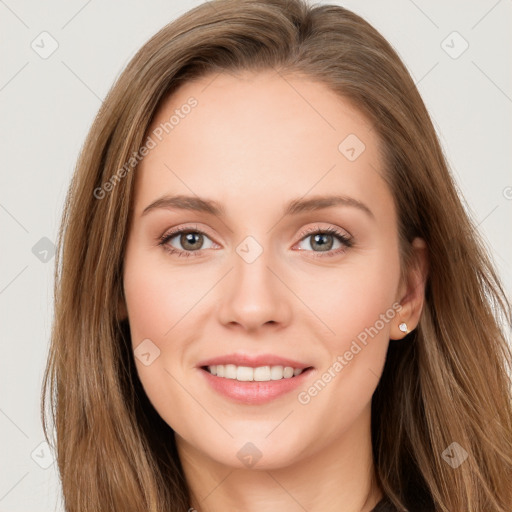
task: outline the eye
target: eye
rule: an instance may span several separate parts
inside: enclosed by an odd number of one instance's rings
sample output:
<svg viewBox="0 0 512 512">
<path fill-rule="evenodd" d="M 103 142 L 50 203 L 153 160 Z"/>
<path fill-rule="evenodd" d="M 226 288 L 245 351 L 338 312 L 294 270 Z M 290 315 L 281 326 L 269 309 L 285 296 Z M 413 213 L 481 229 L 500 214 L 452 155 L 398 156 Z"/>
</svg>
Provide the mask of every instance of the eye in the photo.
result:
<svg viewBox="0 0 512 512">
<path fill-rule="evenodd" d="M 301 242 L 310 241 L 307 243 L 314 253 L 326 253 L 324 254 L 315 254 L 314 257 L 334 256 L 344 252 L 349 248 L 353 246 L 353 241 L 351 236 L 344 232 L 332 227 L 324 228 L 319 228 L 318 225 L 315 229 L 311 229 L 306 232 L 306 234 L 302 234 Z M 337 249 L 333 250 L 333 245 L 337 242 L 341 245 Z M 298 250 L 306 250 L 308 249 L 301 248 Z"/>
<path fill-rule="evenodd" d="M 200 255 L 193 253 L 198 253 L 203 249 L 211 248 L 213 243 L 205 233 L 197 228 L 197 225 L 196 228 L 185 228 L 175 229 L 167 232 L 161 237 L 158 245 L 163 246 L 164 249 L 170 253 L 185 257 L 196 256 Z M 180 244 L 182 248 L 176 248 L 171 243 L 175 238 L 176 240 L 174 243 Z M 203 247 L 205 240 L 206 239 L 210 241 L 210 245 L 206 247 Z"/>
<path fill-rule="evenodd" d="M 181 228 L 168 231 L 160 238 L 158 245 L 163 247 L 169 253 L 182 257 L 199 256 L 202 250 L 214 247 L 213 243 L 205 232 L 196 227 L 194 228 Z M 310 229 L 301 235 L 301 240 L 299 244 L 309 239 L 309 246 L 312 250 L 301 248 L 298 250 L 317 253 L 313 257 L 334 256 L 344 252 L 353 245 L 352 237 L 346 233 L 332 227 L 324 228 L 317 227 L 314 229 Z M 333 251 L 333 246 L 337 241 L 340 246 Z M 204 247 L 205 239 L 210 241 L 210 244 Z M 182 248 L 176 248 L 172 243 L 178 243 Z"/>
</svg>

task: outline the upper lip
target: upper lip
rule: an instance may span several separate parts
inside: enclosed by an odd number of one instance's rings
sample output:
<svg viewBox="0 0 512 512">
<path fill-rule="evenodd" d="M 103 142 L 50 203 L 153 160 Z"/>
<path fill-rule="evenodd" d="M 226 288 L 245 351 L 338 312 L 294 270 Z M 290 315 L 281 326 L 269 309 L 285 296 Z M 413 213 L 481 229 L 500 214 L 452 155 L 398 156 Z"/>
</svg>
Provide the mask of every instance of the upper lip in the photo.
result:
<svg viewBox="0 0 512 512">
<path fill-rule="evenodd" d="M 219 365 L 233 364 L 237 366 L 257 367 L 266 366 L 275 366 L 292 367 L 296 369 L 304 369 L 312 366 L 301 362 L 271 354 L 261 354 L 257 355 L 241 354 L 235 354 L 237 353 L 219 356 L 202 361 L 197 365 L 201 367 Z"/>
</svg>

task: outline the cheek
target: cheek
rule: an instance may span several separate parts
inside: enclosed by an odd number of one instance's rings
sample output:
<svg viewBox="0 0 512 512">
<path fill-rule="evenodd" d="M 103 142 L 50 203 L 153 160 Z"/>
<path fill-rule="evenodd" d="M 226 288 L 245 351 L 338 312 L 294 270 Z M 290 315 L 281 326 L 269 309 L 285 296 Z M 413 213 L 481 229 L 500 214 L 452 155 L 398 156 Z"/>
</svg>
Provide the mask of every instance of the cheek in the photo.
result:
<svg viewBox="0 0 512 512">
<path fill-rule="evenodd" d="M 166 331 L 172 326 L 169 312 L 174 311 L 172 301 L 173 294 L 169 294 L 164 283 L 155 278 L 154 271 L 146 269 L 129 276 L 125 281 L 125 292 L 132 342 L 134 348 L 144 339 L 150 338 L 156 345 L 160 345 Z"/>
<path fill-rule="evenodd" d="M 361 333 L 375 325 L 385 339 L 389 331 L 390 322 L 396 315 L 395 298 L 400 276 L 398 251 L 389 250 L 349 260 L 336 268 L 323 269 L 315 274 L 313 279 L 304 280 L 300 279 L 295 282 L 301 285 L 298 294 L 328 329 L 325 339 L 330 345 L 332 350 L 342 350 Z M 382 315 L 386 316 L 383 324 Z"/>
<path fill-rule="evenodd" d="M 186 314 L 190 307 L 188 297 L 197 299 L 197 292 L 194 288 L 194 283 L 178 270 L 170 274 L 169 269 L 161 260 L 148 257 L 135 250 L 127 255 L 124 277 L 124 289 L 132 338 L 132 343 L 134 347 L 144 339 L 149 338 L 157 345 L 162 345 L 170 336 L 174 327 Z"/>
<path fill-rule="evenodd" d="M 161 263 L 154 261 L 135 249 L 127 254 L 124 276 L 124 290 L 126 299 L 132 344 L 138 376 L 149 400 L 165 421 L 173 428 L 178 427 L 181 420 L 173 411 L 185 409 L 190 406 L 190 399 L 178 383 L 184 381 L 182 372 L 184 348 L 186 344 L 186 335 L 182 330 L 186 325 L 186 321 L 180 323 L 191 307 L 190 303 L 192 299 L 197 300 L 197 293 L 178 272 L 169 275 L 169 270 L 162 267 Z M 191 300 L 186 300 L 189 295 Z"/>
<path fill-rule="evenodd" d="M 328 411 L 333 425 L 347 424 L 349 418 L 352 422 L 369 403 L 377 385 L 384 365 L 389 341 L 390 325 L 398 320 L 397 311 L 401 308 L 395 301 L 400 275 L 399 253 L 396 247 L 390 244 L 384 249 L 362 255 L 339 267 L 338 271 L 328 273 L 323 281 L 325 293 L 318 293 L 319 287 L 310 288 L 309 304 L 315 304 L 315 312 L 335 333 L 324 337 L 324 345 L 327 355 L 318 374 L 318 379 L 312 389 L 304 389 L 298 403 L 310 405 L 309 411 L 317 411 L 319 417 L 323 418 L 323 411 Z M 343 404 L 333 409 L 332 403 Z M 322 279 L 316 283 L 322 285 Z"/>
<path fill-rule="evenodd" d="M 369 404 L 383 369 L 389 341 L 389 330 L 392 322 L 396 322 L 398 306 L 395 302 L 395 293 L 399 279 L 399 268 L 398 252 L 391 251 L 369 258 L 361 258 L 361 261 L 341 268 L 334 279 L 325 280 L 329 293 L 322 294 L 310 292 L 309 300 L 318 308 L 314 312 L 336 333 L 324 337 L 325 359 L 310 387 L 299 390 L 298 401 L 304 408 L 304 425 L 322 423 L 326 437 L 339 435 L 339 429 L 348 428 Z"/>
</svg>

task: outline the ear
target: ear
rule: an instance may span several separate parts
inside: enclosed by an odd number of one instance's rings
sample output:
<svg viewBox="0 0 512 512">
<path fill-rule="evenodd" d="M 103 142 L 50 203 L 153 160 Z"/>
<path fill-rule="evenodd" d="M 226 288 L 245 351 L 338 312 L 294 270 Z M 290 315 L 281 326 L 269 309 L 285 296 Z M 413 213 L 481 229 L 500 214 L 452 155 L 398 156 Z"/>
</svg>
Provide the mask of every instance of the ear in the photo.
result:
<svg viewBox="0 0 512 512">
<path fill-rule="evenodd" d="M 413 253 L 411 258 L 409 267 L 406 272 L 405 280 L 401 284 L 398 292 L 397 301 L 402 307 L 393 323 L 390 333 L 390 338 L 396 340 L 403 339 L 406 335 L 417 327 L 424 303 L 425 297 L 425 287 L 427 279 L 429 262 L 427 245 L 423 239 L 419 238 L 415 238 L 411 244 Z M 398 327 L 405 322 L 407 328 L 403 331 Z"/>
</svg>

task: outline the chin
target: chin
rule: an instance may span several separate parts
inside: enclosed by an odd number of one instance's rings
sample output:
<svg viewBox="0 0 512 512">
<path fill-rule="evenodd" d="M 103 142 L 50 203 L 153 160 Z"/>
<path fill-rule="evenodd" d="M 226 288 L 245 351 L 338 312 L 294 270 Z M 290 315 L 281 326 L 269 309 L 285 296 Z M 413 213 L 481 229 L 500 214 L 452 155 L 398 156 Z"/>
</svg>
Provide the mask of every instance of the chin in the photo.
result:
<svg viewBox="0 0 512 512">
<path fill-rule="evenodd" d="M 304 435 L 297 432 L 296 436 L 290 437 L 289 432 L 284 432 L 278 435 L 274 432 L 268 435 L 269 430 L 264 428 L 265 434 L 256 435 L 253 428 L 253 433 L 228 439 L 222 443 L 210 443 L 205 446 L 195 445 L 196 449 L 202 451 L 207 457 L 220 464 L 237 469 L 272 470 L 285 468 L 294 464 L 303 454 L 304 447 L 309 444 L 304 440 Z M 227 433 L 224 437 L 229 437 Z"/>
</svg>

